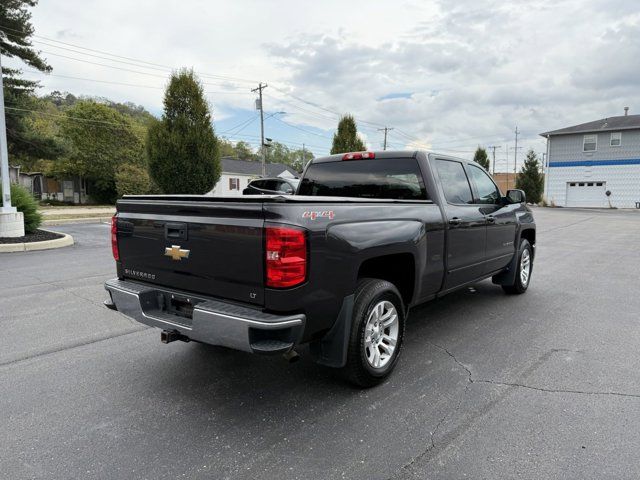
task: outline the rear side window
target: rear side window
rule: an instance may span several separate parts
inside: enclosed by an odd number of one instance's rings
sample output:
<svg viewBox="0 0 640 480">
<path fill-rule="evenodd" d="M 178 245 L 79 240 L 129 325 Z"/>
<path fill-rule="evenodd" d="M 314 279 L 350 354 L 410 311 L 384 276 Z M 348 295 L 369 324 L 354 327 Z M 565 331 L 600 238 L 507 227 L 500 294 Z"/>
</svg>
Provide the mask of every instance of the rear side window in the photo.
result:
<svg viewBox="0 0 640 480">
<path fill-rule="evenodd" d="M 311 164 L 307 170 L 298 191 L 298 195 L 321 196 L 332 196 L 372 198 L 418 200 L 423 200 L 428 198 L 422 176 L 415 158 L 400 158 L 398 159 L 379 159 L 351 160 Z"/>
<path fill-rule="evenodd" d="M 473 198 L 469 182 L 465 172 L 463 166 L 460 162 L 445 160 L 436 160 L 436 167 L 444 192 L 447 202 L 454 204 L 469 204 L 473 203 Z"/>
</svg>

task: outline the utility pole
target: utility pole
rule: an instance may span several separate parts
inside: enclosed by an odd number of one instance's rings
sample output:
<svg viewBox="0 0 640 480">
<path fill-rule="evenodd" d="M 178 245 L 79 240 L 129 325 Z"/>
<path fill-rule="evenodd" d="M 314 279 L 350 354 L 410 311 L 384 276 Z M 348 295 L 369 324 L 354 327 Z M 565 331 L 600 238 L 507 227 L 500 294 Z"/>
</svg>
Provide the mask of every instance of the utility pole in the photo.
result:
<svg viewBox="0 0 640 480">
<path fill-rule="evenodd" d="M 23 213 L 17 211 L 16 207 L 12 206 L 11 202 L 8 151 L 6 132 L 3 79 L 3 73 L 0 53 L 0 172 L 2 179 L 2 205 L 0 208 L 0 237 L 21 237 L 25 235 Z M 0 31 L 0 38 L 5 35 Z"/>
<path fill-rule="evenodd" d="M 490 146 L 487 148 L 492 149 L 493 153 L 493 175 L 495 176 L 496 155 L 496 149 L 501 148 L 501 146 Z"/>
<path fill-rule="evenodd" d="M 518 136 L 521 132 L 518 131 L 518 127 L 516 125 L 515 132 L 515 139 L 514 158 L 514 175 L 518 172 L 517 171 L 517 162 L 518 142 Z M 514 181 L 515 179 L 515 175 L 514 177 Z"/>
<path fill-rule="evenodd" d="M 260 83 L 257 88 L 250 90 L 253 92 L 259 92 L 259 108 L 260 112 L 261 134 L 261 154 L 262 172 L 262 176 L 265 177 L 266 175 L 266 161 L 264 139 L 264 118 L 263 111 L 264 113 L 263 102 L 263 96 L 261 91 L 269 85 Z"/>
<path fill-rule="evenodd" d="M 395 129 L 393 127 L 391 128 L 385 126 L 384 128 L 380 128 L 376 130 L 380 131 L 384 131 L 384 137 L 383 150 L 385 150 L 386 152 L 387 146 L 387 135 L 388 131 Z"/>
<path fill-rule="evenodd" d="M 301 169 L 304 170 L 305 164 L 306 154 L 305 149 L 305 145 L 303 142 L 302 147 L 302 156 L 301 165 Z"/>
<path fill-rule="evenodd" d="M 0 156 L 2 183 L 2 213 L 13 213 L 17 210 L 11 205 L 10 186 L 7 143 L 5 117 L 3 78 L 1 59 L 1 53 L 0 55 Z"/>
</svg>

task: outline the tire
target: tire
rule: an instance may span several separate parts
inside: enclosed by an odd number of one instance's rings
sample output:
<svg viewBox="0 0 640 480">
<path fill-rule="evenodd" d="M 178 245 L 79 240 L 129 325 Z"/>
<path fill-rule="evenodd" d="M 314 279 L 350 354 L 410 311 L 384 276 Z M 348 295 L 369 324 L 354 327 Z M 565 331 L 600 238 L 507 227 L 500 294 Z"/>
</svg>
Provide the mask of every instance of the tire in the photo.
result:
<svg viewBox="0 0 640 480">
<path fill-rule="evenodd" d="M 522 294 L 526 292 L 530 283 L 533 264 L 533 250 L 528 240 L 522 238 L 518 252 L 518 259 L 517 264 L 518 266 L 513 284 L 509 285 L 502 285 L 503 290 L 508 294 Z"/>
<path fill-rule="evenodd" d="M 400 294 L 394 285 L 384 280 L 374 279 L 363 279 L 358 282 L 356 290 L 353 314 L 347 356 L 347 362 L 343 372 L 348 380 L 359 387 L 372 387 L 382 382 L 393 370 L 398 360 L 402 345 L 405 326 L 405 318 L 403 302 Z"/>
</svg>

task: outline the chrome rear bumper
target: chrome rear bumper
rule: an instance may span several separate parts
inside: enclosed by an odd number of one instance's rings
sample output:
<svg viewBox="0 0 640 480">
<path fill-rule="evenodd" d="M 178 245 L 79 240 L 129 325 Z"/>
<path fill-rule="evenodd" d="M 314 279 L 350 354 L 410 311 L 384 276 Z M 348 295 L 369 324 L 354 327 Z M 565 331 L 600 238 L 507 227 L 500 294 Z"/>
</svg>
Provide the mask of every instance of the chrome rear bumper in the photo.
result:
<svg viewBox="0 0 640 480">
<path fill-rule="evenodd" d="M 105 282 L 105 288 L 110 294 L 111 302 L 117 311 L 144 324 L 179 334 L 187 339 L 249 352 L 265 354 L 285 353 L 292 350 L 302 336 L 306 319 L 304 314 L 286 315 L 282 316 L 263 312 L 255 308 L 238 305 L 184 292 L 169 290 L 151 285 L 125 280 L 113 279 Z"/>
</svg>

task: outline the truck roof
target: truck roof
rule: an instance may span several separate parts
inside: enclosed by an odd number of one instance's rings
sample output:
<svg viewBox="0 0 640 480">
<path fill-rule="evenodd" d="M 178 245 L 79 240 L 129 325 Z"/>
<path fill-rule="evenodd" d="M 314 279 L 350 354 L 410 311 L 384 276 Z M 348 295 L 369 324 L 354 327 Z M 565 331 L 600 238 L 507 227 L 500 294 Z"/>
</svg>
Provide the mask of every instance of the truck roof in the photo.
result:
<svg viewBox="0 0 640 480">
<path fill-rule="evenodd" d="M 387 150 L 385 151 L 348 152 L 319 157 L 312 159 L 309 163 L 322 163 L 342 161 L 345 155 L 350 154 L 363 153 L 374 154 L 376 159 L 395 158 L 414 158 L 421 152 L 427 155 L 436 155 L 441 158 L 452 159 L 465 162 L 471 162 L 468 160 L 445 154 L 440 154 L 432 151 L 422 150 Z"/>
</svg>

